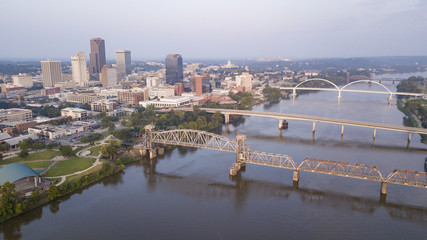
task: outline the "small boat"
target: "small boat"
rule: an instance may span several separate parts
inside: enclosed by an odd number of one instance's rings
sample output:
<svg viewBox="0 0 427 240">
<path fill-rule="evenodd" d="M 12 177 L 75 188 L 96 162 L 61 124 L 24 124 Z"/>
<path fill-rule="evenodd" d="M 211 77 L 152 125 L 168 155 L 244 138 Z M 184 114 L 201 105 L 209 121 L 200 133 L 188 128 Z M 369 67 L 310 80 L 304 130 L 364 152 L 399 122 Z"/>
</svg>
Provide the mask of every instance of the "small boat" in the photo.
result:
<svg viewBox="0 0 427 240">
<path fill-rule="evenodd" d="M 427 173 L 427 156 L 425 159 L 424 168 Z"/>
</svg>

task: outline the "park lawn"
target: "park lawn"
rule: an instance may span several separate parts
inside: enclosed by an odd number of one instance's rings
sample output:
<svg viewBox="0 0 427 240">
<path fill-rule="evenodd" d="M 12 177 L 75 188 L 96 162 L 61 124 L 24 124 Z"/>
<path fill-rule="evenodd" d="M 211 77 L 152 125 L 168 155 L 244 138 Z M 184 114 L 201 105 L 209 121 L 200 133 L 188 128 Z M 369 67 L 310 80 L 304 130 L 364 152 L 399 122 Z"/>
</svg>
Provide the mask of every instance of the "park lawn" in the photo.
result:
<svg viewBox="0 0 427 240">
<path fill-rule="evenodd" d="M 73 182 L 78 180 L 83 177 L 87 175 L 89 175 L 93 173 L 101 171 L 102 167 L 102 164 L 100 164 L 96 166 L 85 172 L 75 175 L 67 177 L 65 182 Z"/>
<path fill-rule="evenodd" d="M 91 154 L 89 155 L 94 156 L 98 156 L 100 153 L 102 146 L 103 145 L 100 145 L 93 147 L 89 149 L 87 149 L 91 151 Z"/>
<path fill-rule="evenodd" d="M 45 175 L 46 177 L 50 177 L 66 175 L 71 174 L 75 172 L 81 171 L 90 167 L 95 161 L 95 159 L 91 158 L 81 158 L 74 156 L 67 159 L 69 160 L 59 161 L 48 170 Z"/>
<path fill-rule="evenodd" d="M 25 158 L 21 158 L 17 156 L 12 158 L 5 159 L 1 161 L 0 160 L 0 164 L 4 165 L 7 164 L 11 163 L 28 161 L 41 160 L 50 160 L 57 156 L 61 155 L 62 154 L 58 151 L 54 150 L 46 150 L 38 152 L 30 153 L 30 155 Z"/>
<path fill-rule="evenodd" d="M 44 169 L 46 168 L 51 164 L 53 163 L 50 161 L 39 161 L 37 162 L 30 162 L 24 163 L 28 166 L 33 169 L 41 169 L 39 168 Z"/>
</svg>

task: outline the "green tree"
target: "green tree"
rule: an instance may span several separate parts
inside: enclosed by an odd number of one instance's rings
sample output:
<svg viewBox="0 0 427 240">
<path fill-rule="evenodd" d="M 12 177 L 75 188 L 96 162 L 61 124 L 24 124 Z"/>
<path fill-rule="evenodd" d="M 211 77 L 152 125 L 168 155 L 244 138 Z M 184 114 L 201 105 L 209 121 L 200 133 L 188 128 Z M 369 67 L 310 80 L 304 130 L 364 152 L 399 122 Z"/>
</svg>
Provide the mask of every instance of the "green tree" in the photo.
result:
<svg viewBox="0 0 427 240">
<path fill-rule="evenodd" d="M 183 121 L 185 117 L 185 113 L 183 111 L 179 110 L 175 110 L 174 113 L 174 115 L 178 117 L 180 121 Z"/>
<path fill-rule="evenodd" d="M 3 155 L 4 154 L 0 153 L 0 161 L 3 160 Z"/>
<path fill-rule="evenodd" d="M 21 150 L 18 155 L 20 158 L 26 158 L 28 155 L 29 157 L 29 155 L 28 151 L 24 149 L 25 150 Z"/>
<path fill-rule="evenodd" d="M 219 124 L 217 123 L 222 123 L 223 119 L 222 114 L 218 111 L 216 111 L 212 116 L 212 118 L 213 122 Z"/>
<path fill-rule="evenodd" d="M 101 151 L 102 156 L 107 157 L 108 157 L 112 160 L 114 160 L 116 158 L 118 151 L 120 148 L 121 143 L 115 140 L 111 140 L 110 139 L 109 144 L 102 146 Z"/>
<path fill-rule="evenodd" d="M 67 157 L 69 157 L 73 155 L 72 147 L 68 145 L 61 145 L 59 148 L 60 151 L 62 156 Z"/>
<path fill-rule="evenodd" d="M 17 195 L 14 184 L 9 182 L 6 182 L 5 184 L 0 187 L 0 193 L 1 197 L 0 202 L 0 215 L 4 220 L 9 218 L 13 216 L 15 213 L 15 207 L 17 203 Z"/>
<path fill-rule="evenodd" d="M 58 188 L 53 184 L 51 184 L 48 190 L 48 199 L 51 201 L 57 199 L 61 195 Z"/>
</svg>

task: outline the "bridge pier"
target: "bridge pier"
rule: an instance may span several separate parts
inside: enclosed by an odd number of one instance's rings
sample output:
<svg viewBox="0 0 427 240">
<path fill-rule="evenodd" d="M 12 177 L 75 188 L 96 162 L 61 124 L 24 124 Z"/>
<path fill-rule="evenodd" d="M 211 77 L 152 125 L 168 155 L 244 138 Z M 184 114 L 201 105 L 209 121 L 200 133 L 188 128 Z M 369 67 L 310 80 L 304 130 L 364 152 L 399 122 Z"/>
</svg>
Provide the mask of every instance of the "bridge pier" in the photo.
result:
<svg viewBox="0 0 427 240">
<path fill-rule="evenodd" d="M 225 120 L 225 124 L 229 124 L 230 118 L 229 114 L 224 114 Z"/>
<path fill-rule="evenodd" d="M 316 121 L 313 121 L 313 126 L 312 130 L 313 134 L 315 133 L 316 123 Z"/>
<path fill-rule="evenodd" d="M 296 95 L 297 97 L 296 89 L 297 88 L 293 88 L 292 98 L 295 99 Z"/>
<path fill-rule="evenodd" d="M 236 156 L 236 158 L 235 163 L 230 167 L 229 172 L 230 176 L 234 176 L 237 175 L 240 170 L 246 166 L 245 160 L 246 140 L 246 135 L 245 135 L 240 134 L 236 136 L 237 143 Z"/>
<path fill-rule="evenodd" d="M 408 145 L 411 141 L 411 138 L 412 132 L 409 132 L 408 137 Z"/>
<path fill-rule="evenodd" d="M 376 135 L 376 128 L 374 128 L 373 138 L 375 141 Z"/>
<path fill-rule="evenodd" d="M 381 182 L 381 193 L 382 195 L 386 195 L 387 193 L 387 184 L 389 183 L 385 182 Z"/>
<path fill-rule="evenodd" d="M 341 137 L 343 137 L 344 129 L 344 124 L 342 124 L 341 133 Z"/>
<path fill-rule="evenodd" d="M 340 103 L 341 97 L 341 91 L 339 91 L 338 93 L 337 100 L 338 98 L 338 103 Z"/>
<path fill-rule="evenodd" d="M 293 175 L 293 182 L 299 182 L 300 174 L 299 170 L 294 170 Z"/>
<path fill-rule="evenodd" d="M 392 100 L 393 101 L 392 95 L 391 93 L 387 99 L 389 105 L 391 105 Z"/>
</svg>

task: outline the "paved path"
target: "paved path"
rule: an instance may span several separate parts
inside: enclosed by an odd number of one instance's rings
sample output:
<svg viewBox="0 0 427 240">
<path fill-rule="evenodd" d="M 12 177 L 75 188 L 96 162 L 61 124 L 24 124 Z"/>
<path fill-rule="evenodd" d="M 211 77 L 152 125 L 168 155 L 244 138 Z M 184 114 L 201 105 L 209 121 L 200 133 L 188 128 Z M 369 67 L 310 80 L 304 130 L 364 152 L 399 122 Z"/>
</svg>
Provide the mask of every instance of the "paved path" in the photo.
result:
<svg viewBox="0 0 427 240">
<path fill-rule="evenodd" d="M 91 167 L 85 169 L 80 171 L 65 175 L 52 177 L 44 177 L 48 179 L 57 178 L 61 178 L 61 181 L 55 185 L 58 186 L 62 184 L 66 181 L 66 178 L 72 176 L 80 174 L 90 170 L 95 167 L 101 164 L 102 164 L 100 160 L 102 155 L 101 153 L 97 156 L 83 156 L 82 153 L 90 148 L 95 147 L 93 146 L 88 146 L 88 148 L 83 149 L 76 153 L 76 156 L 81 157 L 89 158 L 93 158 L 96 159 L 96 160 Z M 104 145 L 108 143 L 110 139 L 111 140 L 116 138 L 112 135 L 110 135 L 105 138 L 105 139 L 100 141 L 100 144 L 96 145 L 97 146 Z"/>
</svg>

